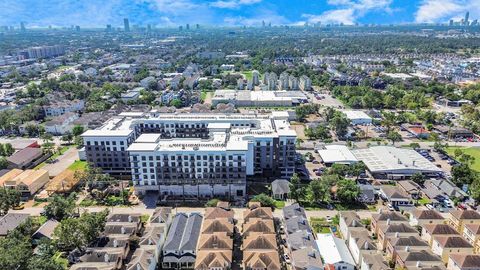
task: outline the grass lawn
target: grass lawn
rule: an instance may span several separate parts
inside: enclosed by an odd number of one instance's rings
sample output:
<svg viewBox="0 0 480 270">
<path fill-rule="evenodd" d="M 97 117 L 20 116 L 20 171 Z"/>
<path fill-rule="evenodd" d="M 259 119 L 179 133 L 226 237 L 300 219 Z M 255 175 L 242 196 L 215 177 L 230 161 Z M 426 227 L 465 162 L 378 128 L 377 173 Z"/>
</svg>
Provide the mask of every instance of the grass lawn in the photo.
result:
<svg viewBox="0 0 480 270">
<path fill-rule="evenodd" d="M 418 203 L 421 205 L 425 205 L 431 202 L 428 198 L 423 197 L 422 199 L 418 200 Z"/>
<path fill-rule="evenodd" d="M 252 71 L 245 71 L 241 73 L 246 77 L 247 80 L 252 80 L 253 76 Z"/>
<path fill-rule="evenodd" d="M 81 171 L 85 170 L 88 164 L 86 161 L 84 161 L 76 160 L 75 162 L 71 164 L 68 168 L 70 170 L 77 171 L 77 170 Z"/>
<path fill-rule="evenodd" d="M 473 170 L 478 171 L 480 172 L 480 147 L 448 147 L 446 150 L 449 155 L 453 157 L 456 149 L 460 149 L 462 152 L 472 156 L 474 159 L 474 161 L 472 167 Z"/>
<path fill-rule="evenodd" d="M 285 202 L 283 201 L 276 200 L 275 203 L 275 208 L 280 209 L 284 208 L 285 206 Z"/>
</svg>

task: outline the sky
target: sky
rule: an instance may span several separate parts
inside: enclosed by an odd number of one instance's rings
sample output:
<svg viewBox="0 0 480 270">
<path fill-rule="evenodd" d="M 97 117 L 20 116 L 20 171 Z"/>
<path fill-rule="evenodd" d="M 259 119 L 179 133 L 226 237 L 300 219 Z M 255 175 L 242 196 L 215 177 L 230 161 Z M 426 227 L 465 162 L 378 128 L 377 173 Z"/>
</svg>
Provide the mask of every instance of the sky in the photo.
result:
<svg viewBox="0 0 480 270">
<path fill-rule="evenodd" d="M 131 24 L 142 25 L 152 24 L 158 27 L 172 27 L 187 23 L 214 26 L 260 26 L 262 21 L 276 25 L 302 25 L 308 23 L 382 24 L 427 23 L 447 22 L 451 19 L 459 20 L 465 16 L 466 11 L 470 11 L 470 19 L 480 19 L 480 0 L 0 0 L 0 25 L 18 25 L 21 21 L 25 22 L 27 27 L 43 27 L 52 26 L 56 27 L 78 25 L 82 27 L 104 27 L 108 24 L 115 26 L 122 26 L 124 18 L 129 18 Z"/>
</svg>

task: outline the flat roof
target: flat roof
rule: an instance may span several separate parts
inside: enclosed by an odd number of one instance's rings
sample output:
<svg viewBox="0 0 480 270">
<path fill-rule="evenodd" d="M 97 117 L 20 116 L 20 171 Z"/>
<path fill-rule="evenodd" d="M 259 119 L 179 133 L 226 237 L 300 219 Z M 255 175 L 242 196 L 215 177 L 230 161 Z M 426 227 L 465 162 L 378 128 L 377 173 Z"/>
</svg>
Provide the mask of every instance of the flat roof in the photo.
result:
<svg viewBox="0 0 480 270">
<path fill-rule="evenodd" d="M 324 163 L 353 163 L 358 162 L 358 160 L 348 148 L 348 147 L 341 145 L 328 145 L 322 150 L 318 150 L 318 153 L 322 159 Z"/>
<path fill-rule="evenodd" d="M 371 119 L 369 120 L 373 119 L 365 113 L 365 112 L 357 110 L 344 110 L 346 111 L 342 111 L 346 116 L 348 118 L 352 120 L 359 119 Z"/>
<path fill-rule="evenodd" d="M 154 143 L 158 142 L 161 136 L 160 134 L 153 134 L 145 133 L 141 135 L 134 141 L 137 143 Z"/>
<path fill-rule="evenodd" d="M 134 131 L 130 130 L 88 130 L 82 134 L 82 137 L 103 137 L 101 136 L 108 137 L 117 137 L 115 136 L 122 137 L 128 136 Z"/>
<path fill-rule="evenodd" d="M 391 147 L 393 146 L 376 146 L 368 148 L 351 150 L 352 152 L 358 160 L 362 160 L 371 172 L 389 172 L 403 174 L 401 173 L 424 172 L 441 172 L 443 171 L 414 150 L 410 149 Z"/>
</svg>

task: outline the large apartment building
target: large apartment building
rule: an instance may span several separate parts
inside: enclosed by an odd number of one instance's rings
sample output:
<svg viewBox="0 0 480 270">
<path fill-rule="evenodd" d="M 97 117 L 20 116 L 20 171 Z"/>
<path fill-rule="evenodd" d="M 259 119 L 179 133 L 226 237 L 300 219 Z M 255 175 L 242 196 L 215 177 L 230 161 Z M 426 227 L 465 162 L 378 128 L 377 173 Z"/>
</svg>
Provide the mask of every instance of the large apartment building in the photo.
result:
<svg viewBox="0 0 480 270">
<path fill-rule="evenodd" d="M 83 134 L 87 161 L 109 173 L 131 176 L 138 193 L 154 190 L 166 195 L 186 195 L 206 197 L 221 196 L 245 197 L 247 177 L 290 178 L 296 169 L 294 164 L 296 132 L 289 127 L 288 114 L 282 112 L 269 115 L 249 114 L 164 114 L 153 111 L 148 113 L 127 113 L 111 119 L 97 130 L 89 130 Z"/>
</svg>

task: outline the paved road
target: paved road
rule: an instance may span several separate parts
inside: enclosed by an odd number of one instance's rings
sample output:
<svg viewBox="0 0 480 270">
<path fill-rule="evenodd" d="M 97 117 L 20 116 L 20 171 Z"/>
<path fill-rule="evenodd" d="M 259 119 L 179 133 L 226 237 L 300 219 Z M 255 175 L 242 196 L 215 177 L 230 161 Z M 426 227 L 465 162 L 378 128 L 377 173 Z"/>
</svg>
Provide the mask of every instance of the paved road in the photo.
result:
<svg viewBox="0 0 480 270">
<path fill-rule="evenodd" d="M 65 152 L 65 153 L 57 158 L 57 162 L 50 164 L 46 164 L 42 169 L 48 170 L 50 176 L 53 177 L 59 174 L 66 169 L 73 163 L 78 159 L 78 149 L 74 147 L 73 147 L 69 149 Z"/>
</svg>

